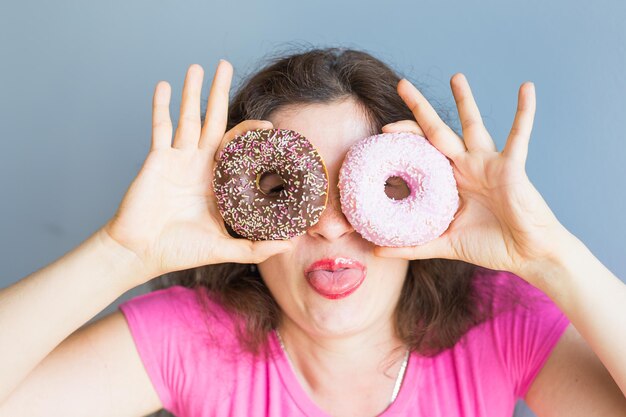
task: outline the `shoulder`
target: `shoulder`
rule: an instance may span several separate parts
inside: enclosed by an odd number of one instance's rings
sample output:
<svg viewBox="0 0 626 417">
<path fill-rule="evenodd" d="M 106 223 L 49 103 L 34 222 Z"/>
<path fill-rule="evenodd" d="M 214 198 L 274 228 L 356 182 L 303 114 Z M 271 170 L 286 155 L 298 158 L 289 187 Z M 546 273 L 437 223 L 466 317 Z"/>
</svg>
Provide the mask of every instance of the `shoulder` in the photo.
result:
<svg viewBox="0 0 626 417">
<path fill-rule="evenodd" d="M 165 288 L 151 291 L 134 297 L 121 303 L 120 306 L 121 309 L 139 308 L 148 310 L 155 313 L 170 313 L 175 312 L 186 313 L 190 315 L 197 314 L 204 310 L 208 310 L 223 315 L 228 315 L 225 309 L 203 288 L 190 288 L 179 285 L 176 285 Z"/>
<path fill-rule="evenodd" d="M 560 336 L 569 323 L 568 319 L 555 303 L 543 292 L 515 274 L 507 271 L 495 271 L 479 268 L 475 276 L 474 284 L 476 288 L 476 292 L 488 310 L 487 319 L 484 326 L 478 326 L 483 330 L 492 332 L 499 342 L 522 342 L 520 338 L 529 337 L 534 333 L 553 334 Z"/>
<path fill-rule="evenodd" d="M 523 397 L 557 343 L 570 323 L 569 319 L 547 295 L 518 276 L 510 272 L 486 270 L 482 267 L 476 274 L 476 284 L 479 291 L 485 298 L 486 304 L 491 310 L 491 317 L 486 321 L 472 330 L 470 338 L 484 347 L 488 344 L 494 356 L 492 365 L 502 367 L 503 372 L 507 375 L 517 396 Z"/>
<path fill-rule="evenodd" d="M 121 305 L 131 304 L 144 306 L 157 305 L 163 306 L 182 303 L 188 307 L 193 307 L 194 301 L 197 297 L 200 290 L 186 287 L 179 285 L 174 285 L 169 287 L 155 290 L 142 294 L 136 296 L 122 303 Z"/>
<path fill-rule="evenodd" d="M 125 316 L 138 353 L 153 384 L 161 394 L 164 407 L 178 415 L 208 415 L 210 409 L 205 412 L 196 411 L 219 403 L 219 399 L 229 395 L 235 383 L 235 376 L 246 377 L 236 373 L 243 356 L 234 354 L 240 347 L 234 328 L 234 318 L 202 288 L 194 289 L 176 285 L 137 296 L 120 304 L 119 308 Z"/>
<path fill-rule="evenodd" d="M 478 267 L 474 275 L 473 284 L 476 295 L 487 310 L 487 316 L 493 320 L 503 320 L 523 316 L 529 319 L 538 314 L 551 314 L 563 317 L 563 314 L 552 300 L 543 292 L 515 274 L 507 271 L 497 271 Z"/>
<path fill-rule="evenodd" d="M 156 340 L 179 340 L 183 343 L 187 343 L 193 339 L 202 340 L 209 336 L 212 341 L 229 339 L 234 336 L 235 318 L 203 288 L 190 288 L 178 285 L 156 290 L 136 296 L 120 304 L 119 308 L 126 318 L 134 336 Z"/>
</svg>

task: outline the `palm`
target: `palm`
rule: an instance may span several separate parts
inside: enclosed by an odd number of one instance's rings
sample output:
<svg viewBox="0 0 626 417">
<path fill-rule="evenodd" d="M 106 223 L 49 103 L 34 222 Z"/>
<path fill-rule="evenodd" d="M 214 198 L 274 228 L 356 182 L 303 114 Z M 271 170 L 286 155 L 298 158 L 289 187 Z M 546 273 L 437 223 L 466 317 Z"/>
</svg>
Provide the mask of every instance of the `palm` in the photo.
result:
<svg viewBox="0 0 626 417">
<path fill-rule="evenodd" d="M 228 98 L 232 69 L 229 64 L 222 63 L 218 67 L 209 97 L 204 126 L 200 124 L 200 96 L 203 72 L 201 66 L 193 65 L 189 68 L 185 81 L 179 126 L 172 142 L 172 125 L 169 114 L 170 89 L 167 83 L 157 83 L 153 104 L 153 124 L 152 147 L 139 173 L 131 185 L 114 217 L 103 228 L 116 242 L 136 255 L 143 263 L 152 276 L 172 271 L 223 262 L 257 263 L 276 253 L 289 249 L 291 245 L 287 242 L 254 242 L 244 239 L 233 239 L 226 231 L 213 194 L 212 180 L 215 155 L 224 142 L 251 129 L 269 127 L 267 122 L 252 120 L 243 121 L 226 133 Z"/>
<path fill-rule="evenodd" d="M 553 223 L 554 217 L 541 197 L 536 191 L 523 172 L 516 168 L 514 164 L 501 158 L 498 152 L 480 155 L 481 162 L 476 162 L 476 156 L 466 155 L 465 164 L 457 164 L 454 170 L 461 201 L 461 206 L 454 221 L 444 235 L 456 259 L 464 259 L 468 262 L 498 270 L 504 270 L 521 267 L 525 259 L 536 259 L 547 255 L 545 244 L 545 232 Z"/>
<path fill-rule="evenodd" d="M 499 152 L 484 126 L 466 81 L 460 77 L 453 77 L 451 82 L 461 121 L 464 138 L 460 137 L 441 121 L 435 111 L 417 89 L 408 83 L 399 84 L 399 93 L 414 113 L 417 121 L 405 121 L 383 127 L 383 131 L 411 130 L 427 137 L 431 143 L 451 161 L 460 197 L 460 207 L 448 229 L 438 238 L 423 245 L 410 248 L 377 248 L 378 255 L 407 257 L 411 259 L 438 258 L 457 259 L 496 270 L 521 271 L 527 261 L 552 256 L 553 247 L 549 237 L 559 229 L 560 224 L 541 196 L 528 179 L 524 167 L 534 112 L 534 90 L 521 88 L 516 117 L 504 150 Z"/>
<path fill-rule="evenodd" d="M 205 152 L 188 151 L 171 148 L 151 151 L 147 158 L 141 171 L 131 186 L 121 205 L 116 219 L 119 228 L 127 231 L 127 240 L 132 242 L 145 241 L 152 242 L 143 248 L 158 259 L 162 267 L 169 264 L 172 268 L 187 267 L 191 265 L 201 265 L 206 258 L 206 254 L 213 252 L 215 248 L 209 247 L 214 241 L 211 237 L 217 235 L 226 238 L 226 233 L 217 210 L 212 193 L 212 157 Z M 142 257 L 149 256 L 145 252 Z"/>
</svg>

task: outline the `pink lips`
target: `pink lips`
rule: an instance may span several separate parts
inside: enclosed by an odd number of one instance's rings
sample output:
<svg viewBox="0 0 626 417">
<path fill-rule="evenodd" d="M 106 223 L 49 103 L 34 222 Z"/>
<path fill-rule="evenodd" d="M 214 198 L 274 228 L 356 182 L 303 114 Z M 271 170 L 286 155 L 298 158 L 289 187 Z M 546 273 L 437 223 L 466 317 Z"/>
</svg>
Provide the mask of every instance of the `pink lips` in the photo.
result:
<svg viewBox="0 0 626 417">
<path fill-rule="evenodd" d="M 366 268 L 360 263 L 352 258 L 332 258 L 322 259 L 312 264 L 306 269 L 304 274 L 308 282 L 316 292 L 325 297 L 331 299 L 336 299 L 345 297 L 353 292 L 360 286 L 364 279 L 366 274 Z"/>
</svg>

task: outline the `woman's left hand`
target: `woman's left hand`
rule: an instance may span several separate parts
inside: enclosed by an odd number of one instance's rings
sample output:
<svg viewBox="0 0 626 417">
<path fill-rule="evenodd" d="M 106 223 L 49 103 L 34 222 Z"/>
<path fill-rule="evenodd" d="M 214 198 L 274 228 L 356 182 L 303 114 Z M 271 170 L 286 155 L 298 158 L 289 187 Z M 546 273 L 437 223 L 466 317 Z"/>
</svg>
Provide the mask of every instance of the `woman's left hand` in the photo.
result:
<svg viewBox="0 0 626 417">
<path fill-rule="evenodd" d="M 496 146 L 485 127 L 467 81 L 462 73 L 452 76 L 450 83 L 461 121 L 463 138 L 459 136 L 441 120 L 434 109 L 418 90 L 405 78 L 398 83 L 398 92 L 418 121 L 406 120 L 383 126 L 383 132 L 409 131 L 422 135 L 451 161 L 460 197 L 460 207 L 448 229 L 439 237 L 422 245 L 400 248 L 376 247 L 375 255 L 410 259 L 442 258 L 460 260 L 495 270 L 503 270 L 515 273 L 527 279 L 526 273 L 533 265 L 556 257 L 560 239 L 565 239 L 565 230 L 526 175 L 525 164 L 535 111 L 535 97 L 534 84 L 529 82 L 522 84 L 519 91 L 517 112 L 506 144 L 502 152 L 498 152 Z"/>
</svg>

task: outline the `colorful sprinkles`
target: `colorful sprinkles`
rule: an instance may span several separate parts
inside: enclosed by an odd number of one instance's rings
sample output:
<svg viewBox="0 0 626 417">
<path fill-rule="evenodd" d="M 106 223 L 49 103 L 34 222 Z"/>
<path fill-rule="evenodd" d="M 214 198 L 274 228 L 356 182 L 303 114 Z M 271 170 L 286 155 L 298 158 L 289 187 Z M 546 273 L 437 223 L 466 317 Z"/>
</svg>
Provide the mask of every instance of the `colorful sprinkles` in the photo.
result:
<svg viewBox="0 0 626 417">
<path fill-rule="evenodd" d="M 306 138 L 297 132 L 286 129 L 256 129 L 237 136 L 226 145 L 221 156 L 214 169 L 214 191 L 220 212 L 225 220 L 237 234 L 252 240 L 272 240 L 287 239 L 302 234 L 317 222 L 326 205 L 328 193 L 328 174 L 322 159 L 318 152 Z M 286 185 L 281 191 L 275 194 L 266 194 L 258 187 L 257 177 L 265 173 L 277 173 Z"/>
<path fill-rule="evenodd" d="M 454 218 L 460 202 L 456 181 L 450 161 L 424 137 L 408 132 L 395 132 L 378 134 L 365 138 L 351 146 L 340 168 L 338 185 L 342 211 L 352 226 L 366 239 L 378 245 L 395 247 L 420 245 L 435 239 L 445 232 Z M 410 189 L 410 195 L 403 199 L 395 200 L 385 195 L 385 186 L 387 179 L 394 176 L 401 177 Z"/>
</svg>

